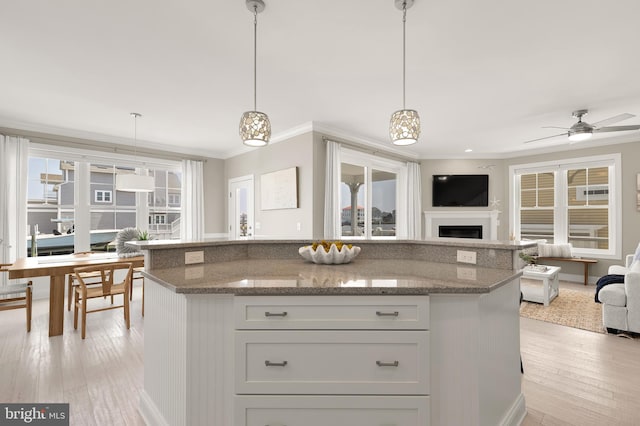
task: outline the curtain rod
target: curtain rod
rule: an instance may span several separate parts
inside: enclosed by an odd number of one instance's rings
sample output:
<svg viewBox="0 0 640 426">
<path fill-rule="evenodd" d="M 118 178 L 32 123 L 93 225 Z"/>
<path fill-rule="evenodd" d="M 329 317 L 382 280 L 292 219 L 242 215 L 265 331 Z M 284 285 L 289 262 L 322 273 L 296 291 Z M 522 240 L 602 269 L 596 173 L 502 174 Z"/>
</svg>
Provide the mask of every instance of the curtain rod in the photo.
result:
<svg viewBox="0 0 640 426">
<path fill-rule="evenodd" d="M 24 137 L 35 143 L 65 147 L 74 147 L 78 148 L 91 149 L 102 152 L 130 155 L 134 155 L 134 149 L 126 145 L 107 142 L 63 136 L 28 131 L 10 128 L 0 127 L 0 132 L 6 135 Z M 146 149 L 138 147 L 135 151 L 137 155 L 169 160 L 178 161 L 185 159 L 207 162 L 207 157 L 172 152 L 168 151 L 151 149 Z"/>
<path fill-rule="evenodd" d="M 404 162 L 411 162 L 421 164 L 420 160 L 404 156 L 387 151 L 377 149 L 374 147 L 349 141 L 340 140 L 340 138 L 324 137 L 321 139 L 325 142 L 330 141 L 338 143 L 365 153 L 372 154 L 372 155 L 397 160 Z"/>
</svg>

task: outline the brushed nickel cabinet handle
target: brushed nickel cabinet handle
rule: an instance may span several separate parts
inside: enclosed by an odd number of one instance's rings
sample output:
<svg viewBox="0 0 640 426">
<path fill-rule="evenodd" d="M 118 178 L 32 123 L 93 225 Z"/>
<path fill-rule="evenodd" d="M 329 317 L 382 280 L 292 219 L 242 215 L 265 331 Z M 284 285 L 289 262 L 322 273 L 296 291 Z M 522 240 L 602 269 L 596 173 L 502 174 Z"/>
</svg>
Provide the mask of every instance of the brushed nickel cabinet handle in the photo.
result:
<svg viewBox="0 0 640 426">
<path fill-rule="evenodd" d="M 279 362 L 281 363 L 276 362 L 272 362 L 268 360 L 265 360 L 265 366 L 269 367 L 270 366 L 274 366 L 283 367 L 287 365 L 288 363 L 287 361 Z"/>
<path fill-rule="evenodd" d="M 283 317 L 287 316 L 287 312 L 286 311 L 280 312 L 267 312 L 269 311 L 265 312 L 265 317 Z"/>
<path fill-rule="evenodd" d="M 389 366 L 390 367 L 398 367 L 399 365 L 399 361 L 395 360 L 397 361 L 392 362 L 388 362 L 376 361 L 376 364 L 381 367 Z"/>
<path fill-rule="evenodd" d="M 398 317 L 399 313 L 398 311 L 390 312 L 388 312 L 376 311 L 376 315 L 379 316 L 391 316 Z"/>
</svg>

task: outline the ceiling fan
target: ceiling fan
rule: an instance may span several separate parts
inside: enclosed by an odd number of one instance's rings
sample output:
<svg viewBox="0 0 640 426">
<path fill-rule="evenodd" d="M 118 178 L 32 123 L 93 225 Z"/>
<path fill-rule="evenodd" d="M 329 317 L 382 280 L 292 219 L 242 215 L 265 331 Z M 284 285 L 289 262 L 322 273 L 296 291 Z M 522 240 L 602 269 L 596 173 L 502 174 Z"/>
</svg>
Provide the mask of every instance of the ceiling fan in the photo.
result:
<svg viewBox="0 0 640 426">
<path fill-rule="evenodd" d="M 640 125 L 616 126 L 609 126 L 613 124 L 636 116 L 628 113 L 621 114 L 592 124 L 582 121 L 583 117 L 589 113 L 587 109 L 573 111 L 572 116 L 579 120 L 569 128 L 550 126 L 546 126 L 542 128 L 553 128 L 566 130 L 566 132 L 541 138 L 526 141 L 523 143 L 529 143 L 556 137 L 566 135 L 571 143 L 583 141 L 589 139 L 594 133 L 623 131 L 640 130 Z"/>
</svg>

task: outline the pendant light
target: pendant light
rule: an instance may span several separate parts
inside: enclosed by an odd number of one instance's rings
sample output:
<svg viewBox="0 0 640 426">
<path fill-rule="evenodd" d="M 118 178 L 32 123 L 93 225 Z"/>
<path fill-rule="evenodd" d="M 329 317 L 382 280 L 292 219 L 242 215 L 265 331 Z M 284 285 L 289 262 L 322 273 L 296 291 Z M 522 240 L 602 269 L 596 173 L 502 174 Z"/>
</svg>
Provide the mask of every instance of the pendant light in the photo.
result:
<svg viewBox="0 0 640 426">
<path fill-rule="evenodd" d="M 155 181 L 153 176 L 139 175 L 136 173 L 134 167 L 134 172 L 125 174 L 116 174 L 116 190 L 130 192 L 154 192 Z M 134 161 L 137 160 L 137 118 L 141 117 L 141 114 L 137 113 L 129 113 L 134 119 Z"/>
<path fill-rule="evenodd" d="M 395 4 L 397 8 L 403 11 L 403 105 L 402 109 L 393 113 L 390 120 L 389 134 L 394 145 L 410 145 L 416 143 L 420 133 L 420 119 L 417 111 L 405 108 L 405 82 L 406 68 L 405 64 L 406 60 L 406 10 L 413 5 L 414 0 L 395 0 Z"/>
<path fill-rule="evenodd" d="M 257 38 L 257 14 L 263 11 L 265 7 L 263 0 L 246 0 L 246 6 L 254 15 L 254 101 L 254 110 L 250 111 L 244 112 L 241 118 L 239 128 L 239 133 L 245 145 L 256 147 L 261 147 L 268 144 L 271 134 L 271 125 L 268 117 L 264 112 L 257 111 L 256 102 L 256 86 Z"/>
</svg>

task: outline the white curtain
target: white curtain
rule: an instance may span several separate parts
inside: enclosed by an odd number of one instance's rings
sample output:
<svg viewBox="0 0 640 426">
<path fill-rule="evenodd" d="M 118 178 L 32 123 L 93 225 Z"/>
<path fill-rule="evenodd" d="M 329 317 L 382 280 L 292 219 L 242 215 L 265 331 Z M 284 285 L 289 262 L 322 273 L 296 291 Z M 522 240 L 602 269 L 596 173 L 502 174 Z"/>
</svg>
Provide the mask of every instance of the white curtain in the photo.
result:
<svg viewBox="0 0 640 426">
<path fill-rule="evenodd" d="M 341 162 L 340 157 L 340 144 L 333 141 L 326 141 L 326 162 L 325 185 L 324 227 L 324 239 L 337 239 L 341 237 L 340 198 Z"/>
<path fill-rule="evenodd" d="M 204 237 L 204 191 L 203 162 L 194 160 L 182 160 L 182 179 L 181 228 L 181 240 L 202 240 Z"/>
<path fill-rule="evenodd" d="M 420 163 L 408 162 L 407 167 L 407 239 L 417 240 L 422 239 L 421 225 L 422 221 L 421 202 L 422 197 L 421 190 L 421 180 Z"/>
<path fill-rule="evenodd" d="M 13 263 L 17 258 L 26 257 L 27 251 L 27 235 L 29 231 L 27 227 L 27 183 L 28 149 L 29 141 L 23 138 L 0 135 L 0 263 Z M 6 280 L 6 274 L 2 274 L 0 279 Z M 3 285 L 7 283 L 3 281 Z"/>
</svg>

